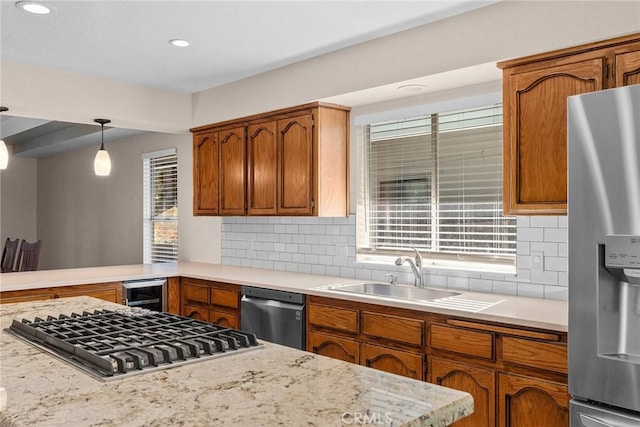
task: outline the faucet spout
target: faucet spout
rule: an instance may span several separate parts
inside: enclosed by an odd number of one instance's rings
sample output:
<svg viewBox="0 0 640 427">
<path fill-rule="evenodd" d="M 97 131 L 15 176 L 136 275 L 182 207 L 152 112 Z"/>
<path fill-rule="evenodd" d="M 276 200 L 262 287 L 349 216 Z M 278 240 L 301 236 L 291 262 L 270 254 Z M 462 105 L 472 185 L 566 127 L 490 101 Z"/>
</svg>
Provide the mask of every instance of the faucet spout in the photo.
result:
<svg viewBox="0 0 640 427">
<path fill-rule="evenodd" d="M 401 256 L 395 260 L 395 264 L 399 266 L 403 265 L 405 263 L 409 264 L 414 274 L 414 286 L 420 287 L 424 287 L 423 283 L 422 274 L 422 258 L 418 251 L 414 248 L 416 255 L 415 261 L 411 258 L 407 256 Z"/>
</svg>

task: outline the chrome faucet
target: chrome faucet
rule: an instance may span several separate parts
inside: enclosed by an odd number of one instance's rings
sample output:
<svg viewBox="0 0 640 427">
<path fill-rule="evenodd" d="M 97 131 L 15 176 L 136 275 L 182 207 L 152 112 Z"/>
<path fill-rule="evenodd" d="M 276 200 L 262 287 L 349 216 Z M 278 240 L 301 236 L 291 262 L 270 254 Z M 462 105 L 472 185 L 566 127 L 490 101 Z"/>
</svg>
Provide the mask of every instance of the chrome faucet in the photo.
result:
<svg viewBox="0 0 640 427">
<path fill-rule="evenodd" d="M 411 267 L 415 277 L 414 286 L 420 287 L 424 287 L 422 275 L 422 257 L 416 248 L 411 248 L 416 252 L 415 261 L 410 257 L 406 256 L 402 256 L 396 259 L 395 262 L 396 265 L 400 266 L 406 262 L 409 263 L 410 267 Z"/>
</svg>

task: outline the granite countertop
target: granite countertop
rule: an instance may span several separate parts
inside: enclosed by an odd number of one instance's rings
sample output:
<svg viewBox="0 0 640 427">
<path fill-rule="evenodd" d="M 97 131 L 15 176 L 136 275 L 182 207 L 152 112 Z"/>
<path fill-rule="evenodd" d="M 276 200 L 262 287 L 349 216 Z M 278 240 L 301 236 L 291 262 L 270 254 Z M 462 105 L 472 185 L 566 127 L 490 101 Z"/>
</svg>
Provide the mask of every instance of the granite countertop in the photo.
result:
<svg viewBox="0 0 640 427">
<path fill-rule="evenodd" d="M 484 304 L 488 307 L 476 312 L 456 309 L 452 307 L 434 307 L 410 301 L 391 300 L 370 296 L 339 292 L 328 289 L 336 285 L 362 283 L 362 280 L 328 276 L 306 274 L 215 264 L 188 262 L 165 264 L 148 264 L 70 269 L 0 274 L 0 291 L 32 289 L 79 284 L 101 283 L 159 277 L 174 277 L 179 276 L 253 286 L 368 303 L 373 303 L 421 311 L 462 316 L 466 318 L 503 323 L 521 327 L 530 327 L 559 332 L 567 332 L 568 316 L 567 302 L 486 293 L 464 292 L 457 298 L 477 304 Z"/>
<path fill-rule="evenodd" d="M 70 426 L 81 425 L 156 426 L 177 425 L 200 426 L 265 426 L 276 425 L 299 426 L 338 426 L 355 423 L 354 417 L 367 417 L 381 425 L 406 426 L 444 426 L 471 413 L 474 407 L 470 394 L 269 343 L 263 349 L 107 382 L 101 382 L 61 360 L 10 335 L 3 330 L 0 334 L 0 386 L 5 387 L 8 400 L 6 410 L 1 414 L 5 421 L 20 426 Z M 121 306 L 88 297 L 75 297 L 33 302 L 0 305 L 0 321 L 3 329 L 8 327 L 14 318 L 23 319 Z"/>
</svg>

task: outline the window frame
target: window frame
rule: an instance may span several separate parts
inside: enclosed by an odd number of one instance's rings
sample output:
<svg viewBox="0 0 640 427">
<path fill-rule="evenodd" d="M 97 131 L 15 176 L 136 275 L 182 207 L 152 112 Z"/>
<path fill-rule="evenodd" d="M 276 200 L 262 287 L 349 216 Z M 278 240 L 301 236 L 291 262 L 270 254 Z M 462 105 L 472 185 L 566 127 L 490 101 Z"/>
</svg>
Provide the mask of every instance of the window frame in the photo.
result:
<svg viewBox="0 0 640 427">
<path fill-rule="evenodd" d="M 367 133 L 369 124 L 396 120 L 400 120 L 404 117 L 426 116 L 458 110 L 502 103 L 495 96 L 487 95 L 479 103 L 477 98 L 473 101 L 466 100 L 457 105 L 451 102 L 436 104 L 419 108 L 413 107 L 409 108 L 412 114 L 408 115 L 400 110 L 390 111 L 386 116 L 384 112 L 355 117 L 354 135 L 356 143 L 356 148 L 359 184 L 357 189 L 356 230 L 356 262 L 361 263 L 392 264 L 398 256 L 410 255 L 414 252 L 408 248 L 403 249 L 385 250 L 368 248 L 368 241 L 367 237 L 369 226 L 366 214 L 368 201 L 365 192 L 369 192 L 370 183 L 368 178 L 366 145 L 369 137 Z M 514 250 L 511 255 L 471 255 L 437 252 L 419 249 L 423 259 L 425 267 L 511 274 L 516 273 L 516 261 L 517 235 L 513 240 Z M 513 219 L 514 235 L 518 232 L 515 218 L 509 217 Z M 431 169 L 429 175 L 437 175 L 437 171 Z M 432 188 L 431 193 L 437 198 L 437 193 Z M 432 184 L 436 183 L 437 179 L 431 179 Z M 435 205 L 440 202 L 436 198 Z"/>
<path fill-rule="evenodd" d="M 147 264 L 166 263 L 177 262 L 178 258 L 179 239 L 178 234 L 179 215 L 178 210 L 178 193 L 179 189 L 178 182 L 178 157 L 176 148 L 166 149 L 142 154 L 143 168 L 143 263 Z M 152 215 L 153 203 L 150 198 L 154 195 L 152 186 L 154 178 L 150 169 L 153 161 L 175 156 L 175 164 L 171 166 L 175 169 L 175 203 L 176 212 L 175 217 L 164 217 L 161 219 Z M 165 222 L 175 223 L 176 242 L 174 248 L 174 254 L 170 254 L 167 260 L 157 260 L 155 257 L 159 251 L 155 249 L 156 244 L 153 241 L 153 224 L 160 221 Z"/>
</svg>

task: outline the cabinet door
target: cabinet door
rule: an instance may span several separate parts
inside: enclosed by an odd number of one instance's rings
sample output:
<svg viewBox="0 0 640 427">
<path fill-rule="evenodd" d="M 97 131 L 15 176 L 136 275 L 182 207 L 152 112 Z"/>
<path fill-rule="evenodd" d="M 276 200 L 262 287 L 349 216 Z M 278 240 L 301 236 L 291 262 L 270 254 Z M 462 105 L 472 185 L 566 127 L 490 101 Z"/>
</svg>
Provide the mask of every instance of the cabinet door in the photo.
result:
<svg viewBox="0 0 640 427">
<path fill-rule="evenodd" d="M 219 131 L 220 149 L 220 214 L 245 214 L 245 167 L 246 163 L 245 148 L 246 148 L 244 127 L 238 127 L 236 128 L 223 130 Z"/>
<path fill-rule="evenodd" d="M 307 335 L 307 351 L 317 354 L 352 363 L 359 363 L 360 358 L 359 343 L 353 340 L 313 331 L 309 331 Z"/>
<path fill-rule="evenodd" d="M 431 361 L 430 382 L 446 387 L 467 392 L 473 396 L 474 402 L 474 409 L 473 414 L 453 424 L 454 427 L 495 427 L 495 373 L 492 371 L 442 359 L 432 358 Z"/>
<path fill-rule="evenodd" d="M 640 84 L 640 50 L 617 55 L 616 54 L 615 63 L 615 77 L 616 81 L 615 83 L 616 87 L 638 84 Z"/>
<path fill-rule="evenodd" d="M 248 214 L 256 215 L 277 214 L 277 177 L 278 173 L 277 160 L 276 127 L 276 121 L 248 126 Z"/>
<path fill-rule="evenodd" d="M 503 180 L 505 214 L 566 214 L 567 190 L 567 147 L 566 143 L 567 97 L 603 89 L 604 79 L 604 58 L 596 58 L 570 64 L 556 66 L 520 73 L 515 72 L 507 76 L 504 83 L 504 169 Z"/>
<path fill-rule="evenodd" d="M 214 131 L 203 134 L 198 134 L 194 135 L 194 167 L 193 171 L 194 177 L 194 202 L 193 211 L 194 215 L 211 215 L 219 213 L 219 182 L 218 178 L 219 162 L 219 157 L 218 132 Z"/>
<path fill-rule="evenodd" d="M 207 322 L 209 322 L 209 311 L 205 308 L 187 305 L 184 305 L 183 315 L 190 318 Z"/>
<path fill-rule="evenodd" d="M 310 113 L 299 116 L 278 120 L 278 173 L 279 177 L 278 192 L 278 214 L 305 214 L 310 215 L 312 211 L 312 184 L 313 162 L 312 119 Z"/>
<path fill-rule="evenodd" d="M 370 344 L 362 344 L 361 353 L 360 364 L 365 366 L 400 375 L 420 380 L 424 380 L 424 356 L 421 354 L 397 350 Z"/>
<path fill-rule="evenodd" d="M 498 409 L 499 418 L 498 427 L 536 427 L 540 426 L 553 427 L 569 427 L 569 397 L 567 385 L 544 380 L 507 374 L 499 374 Z"/>
<path fill-rule="evenodd" d="M 221 326 L 229 328 L 238 329 L 239 327 L 239 320 L 238 316 L 234 313 L 229 312 L 222 310 L 216 309 L 212 309 L 209 313 L 209 319 L 211 323 L 217 324 Z"/>
</svg>

